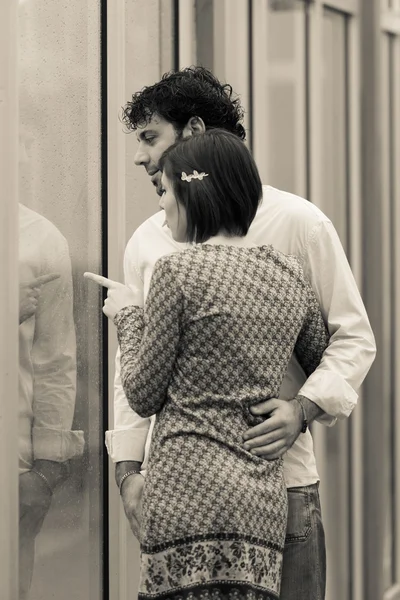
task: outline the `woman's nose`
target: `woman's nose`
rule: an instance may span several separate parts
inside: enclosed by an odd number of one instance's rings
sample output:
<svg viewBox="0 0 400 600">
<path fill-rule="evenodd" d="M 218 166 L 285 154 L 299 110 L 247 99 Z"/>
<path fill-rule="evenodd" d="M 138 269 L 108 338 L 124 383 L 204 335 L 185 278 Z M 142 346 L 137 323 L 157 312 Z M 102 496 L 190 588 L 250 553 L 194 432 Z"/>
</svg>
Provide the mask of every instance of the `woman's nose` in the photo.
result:
<svg viewBox="0 0 400 600">
<path fill-rule="evenodd" d="M 163 196 L 162 196 L 159 201 L 159 205 L 160 209 L 164 209 L 164 200 Z"/>
</svg>

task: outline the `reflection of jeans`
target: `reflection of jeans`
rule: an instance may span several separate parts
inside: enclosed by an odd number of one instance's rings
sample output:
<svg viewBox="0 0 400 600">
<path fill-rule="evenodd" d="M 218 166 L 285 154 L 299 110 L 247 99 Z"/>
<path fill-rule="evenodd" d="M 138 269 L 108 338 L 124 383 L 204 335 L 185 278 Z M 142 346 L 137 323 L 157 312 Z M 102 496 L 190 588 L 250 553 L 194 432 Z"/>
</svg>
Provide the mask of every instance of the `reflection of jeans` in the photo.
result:
<svg viewBox="0 0 400 600">
<path fill-rule="evenodd" d="M 288 489 L 288 499 L 289 503 L 287 533 L 284 550 L 282 583 L 280 600 L 323 600 L 325 596 L 326 572 L 325 537 L 321 517 L 321 510 L 318 489 L 318 484 Z"/>
<path fill-rule="evenodd" d="M 40 506 L 33 505 L 29 506 L 29 499 L 25 497 L 26 503 L 20 497 L 19 540 L 19 600 L 27 600 L 31 584 L 34 566 L 35 552 L 35 540 L 41 529 L 45 518 L 50 507 L 50 498 L 48 504 L 44 503 Z"/>
</svg>

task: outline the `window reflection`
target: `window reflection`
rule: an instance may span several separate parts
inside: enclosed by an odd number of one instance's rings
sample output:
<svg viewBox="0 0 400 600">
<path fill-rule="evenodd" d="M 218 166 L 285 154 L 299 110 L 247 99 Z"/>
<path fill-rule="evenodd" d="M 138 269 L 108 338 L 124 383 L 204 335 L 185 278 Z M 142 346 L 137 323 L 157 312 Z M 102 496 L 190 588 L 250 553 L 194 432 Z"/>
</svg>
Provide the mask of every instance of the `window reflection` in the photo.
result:
<svg viewBox="0 0 400 600">
<path fill-rule="evenodd" d="M 20 516 L 20 580 L 21 598 L 27 598 L 32 576 L 35 550 L 35 539 L 40 531 L 51 504 L 53 490 L 66 481 L 69 475 L 68 460 L 82 455 L 84 446 L 83 431 L 71 431 L 74 413 L 76 393 L 76 343 L 72 309 L 73 305 L 71 267 L 68 246 L 65 239 L 54 225 L 41 215 L 20 204 L 19 211 L 20 320 L 19 333 L 19 453 L 20 476 L 19 480 Z"/>
<path fill-rule="evenodd" d="M 20 471 L 20 600 L 65 599 L 76 598 L 97 599 L 101 597 L 102 565 L 102 466 L 103 446 L 100 365 L 101 337 L 100 319 L 93 317 L 99 304 L 99 292 L 85 286 L 82 275 L 85 270 L 101 271 L 100 202 L 100 48 L 99 2 L 76 0 L 61 5 L 50 0 L 27 0 L 19 4 L 20 163 L 19 168 L 20 209 L 20 287 L 21 291 L 19 428 Z"/>
</svg>

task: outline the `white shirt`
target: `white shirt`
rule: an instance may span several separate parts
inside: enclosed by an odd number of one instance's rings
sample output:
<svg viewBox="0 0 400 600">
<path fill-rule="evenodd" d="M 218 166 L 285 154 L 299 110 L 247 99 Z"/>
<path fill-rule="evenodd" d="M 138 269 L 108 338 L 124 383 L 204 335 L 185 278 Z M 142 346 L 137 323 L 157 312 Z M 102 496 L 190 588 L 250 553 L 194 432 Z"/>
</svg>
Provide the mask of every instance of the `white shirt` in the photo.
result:
<svg viewBox="0 0 400 600">
<path fill-rule="evenodd" d="M 71 430 L 74 413 L 76 392 L 76 349 L 73 307 L 71 268 L 68 246 L 66 240 L 52 223 L 39 214 L 20 204 L 19 209 L 19 280 L 28 282 L 42 275 L 53 273 L 60 274 L 59 278 L 42 286 L 36 314 L 19 325 L 19 461 L 20 473 L 31 470 L 34 460 L 41 459 L 63 462 L 82 453 L 84 445 L 83 432 Z"/>
<path fill-rule="evenodd" d="M 315 206 L 305 199 L 264 185 L 262 203 L 248 233 L 248 243 L 259 245 L 271 244 L 283 253 L 298 256 L 316 294 L 331 336 L 329 345 L 318 368 L 307 380 L 294 355 L 281 388 L 280 399 L 291 399 L 298 393 L 308 397 L 326 412 L 318 420 L 328 425 L 334 424 L 337 418 L 348 417 L 356 404 L 358 396 L 357 392 L 373 361 L 376 353 L 375 341 L 363 303 L 339 238 L 330 220 Z M 124 260 L 125 282 L 142 289 L 146 300 L 154 265 L 161 256 L 184 249 L 188 245 L 175 242 L 167 228 L 162 227 L 165 217 L 162 211 L 150 218 L 137 229 L 128 243 Z M 142 462 L 142 469 L 146 468 L 150 440 L 155 417 L 142 419 L 130 407 L 124 394 L 119 375 L 119 352 L 116 361 L 114 410 L 114 430 L 106 432 L 106 446 L 113 462 L 132 460 Z M 308 429 L 305 434 L 301 434 L 284 458 L 284 472 L 287 487 L 307 486 L 318 481 L 312 438 Z"/>
</svg>

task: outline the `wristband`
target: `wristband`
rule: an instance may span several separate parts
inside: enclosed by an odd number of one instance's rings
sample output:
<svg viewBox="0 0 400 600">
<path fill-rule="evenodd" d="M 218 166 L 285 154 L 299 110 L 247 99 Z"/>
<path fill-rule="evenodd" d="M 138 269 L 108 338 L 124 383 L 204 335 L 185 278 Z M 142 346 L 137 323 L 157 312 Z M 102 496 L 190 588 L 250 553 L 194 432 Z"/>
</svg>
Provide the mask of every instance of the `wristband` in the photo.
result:
<svg viewBox="0 0 400 600">
<path fill-rule="evenodd" d="M 296 400 L 297 400 L 300 405 L 303 417 L 303 421 L 301 431 L 301 433 L 305 433 L 307 430 L 308 426 L 308 422 L 305 409 L 300 396 L 296 396 L 295 399 Z"/>
<path fill-rule="evenodd" d="M 32 473 L 33 472 L 41 478 L 46 484 L 48 488 L 52 495 L 53 495 L 53 489 L 49 482 L 49 481 L 45 475 L 39 471 L 32 469 Z"/>
<path fill-rule="evenodd" d="M 119 483 L 119 489 L 120 495 L 122 490 L 122 485 L 125 480 L 126 479 L 131 475 L 136 474 L 140 474 L 140 471 L 136 470 L 131 470 L 127 472 L 121 477 L 121 479 Z"/>
</svg>

